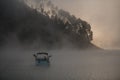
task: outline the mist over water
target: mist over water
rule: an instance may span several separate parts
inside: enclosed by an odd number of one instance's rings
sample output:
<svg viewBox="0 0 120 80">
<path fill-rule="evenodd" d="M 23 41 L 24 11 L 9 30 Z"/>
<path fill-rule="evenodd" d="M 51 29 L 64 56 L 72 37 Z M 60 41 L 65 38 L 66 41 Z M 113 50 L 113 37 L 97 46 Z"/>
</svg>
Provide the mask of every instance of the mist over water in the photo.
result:
<svg viewBox="0 0 120 80">
<path fill-rule="evenodd" d="M 71 48 L 73 49 L 64 49 L 45 51 L 52 55 L 52 56 L 50 60 L 50 64 L 49 66 L 46 64 L 41 64 L 37 66 L 35 63 L 34 57 L 32 56 L 33 54 L 38 52 L 39 50 L 38 48 L 38 50 L 21 48 L 22 47 L 18 46 L 14 45 L 16 46 L 7 46 L 3 48 L 5 49 L 0 50 L 0 79 L 3 80 L 22 80 L 26 79 L 33 80 L 38 80 L 42 79 L 47 80 L 74 80 L 72 79 L 77 80 L 119 80 L 120 78 L 120 72 L 119 68 L 120 66 L 119 62 L 120 60 L 120 55 L 119 53 L 120 51 L 114 50 L 114 51 L 96 50 L 78 50 Z"/>
<path fill-rule="evenodd" d="M 120 50 L 103 50 L 98 48 L 90 49 L 92 48 L 80 49 L 74 46 L 67 41 L 63 40 L 65 44 L 61 47 L 48 49 L 46 48 L 41 48 L 43 47 L 42 43 L 39 43 L 40 39 L 36 40 L 35 39 L 35 44 L 31 45 L 23 46 L 18 39 L 17 35 L 14 33 L 8 31 L 8 33 L 13 35 L 5 36 L 5 37 L 7 41 L 6 41 L 5 45 L 0 48 L 0 80 L 120 80 Z M 72 14 L 75 14 L 76 16 L 81 18 L 87 21 L 92 25 L 92 29 L 94 33 L 94 40 L 93 42 L 103 48 L 110 48 L 114 49 L 118 45 L 119 47 L 118 41 L 119 43 L 119 23 L 118 19 L 119 19 L 117 14 L 115 8 L 116 8 L 120 5 L 117 5 L 117 0 L 86 0 L 52 0 L 54 4 L 59 6 L 59 7 L 68 11 Z M 35 17 L 34 21 L 29 18 L 24 18 L 32 21 L 27 23 L 31 23 L 30 25 L 26 25 L 27 22 L 23 23 L 18 23 L 23 25 L 19 25 L 18 31 L 23 30 L 27 30 L 29 32 L 28 26 L 30 30 L 34 30 L 34 28 L 30 28 L 33 26 L 35 27 L 35 30 L 39 30 L 35 33 L 36 34 L 40 37 L 39 33 L 42 28 L 37 26 L 41 24 L 38 23 L 41 23 L 45 25 L 44 20 L 45 19 L 47 18 L 40 14 L 42 21 L 37 17 L 37 21 Z M 36 65 L 33 55 L 34 54 L 41 51 L 46 52 L 47 52 L 52 56 L 50 60 L 50 65 L 44 64 Z M 28 3 L 29 6 L 24 9 L 31 13 L 31 11 L 34 12 L 30 16 L 35 15 L 36 10 L 34 10 L 36 3 L 32 2 Z M 25 17 L 27 12 L 23 13 L 24 11 L 23 8 L 20 8 L 19 12 L 15 11 L 15 12 L 20 13 L 19 15 L 14 15 L 10 16 L 11 14 L 9 16 L 14 18 L 17 16 L 22 17 L 21 21 L 24 20 L 23 16 L 24 14 Z M 49 40 L 44 42 L 46 43 L 52 38 L 48 38 L 48 36 L 44 38 L 44 33 L 42 33 L 41 38 L 44 40 Z M 50 29 L 47 25 L 45 29 L 46 30 L 52 32 L 56 30 Z M 35 35 L 29 34 L 32 38 L 33 39 Z M 39 0 L 28 0 L 31 1 L 38 1 L 39 3 Z M 17 6 L 18 8 L 16 9 L 19 9 L 18 5 L 14 5 L 13 7 Z M 29 7 L 33 7 L 32 11 Z M 114 21 L 115 25 L 111 23 Z M 36 27 L 32 24 L 33 22 L 36 26 Z M 21 13 L 21 10 L 23 11 L 21 15 Z M 116 15 L 113 16 L 113 14 L 116 14 Z M 10 8 L 7 9 L 11 10 Z M 14 8 L 13 9 L 12 11 L 14 11 Z M 52 5 L 51 8 L 53 8 Z M 46 10 L 48 9 L 47 7 Z M 6 13 L 5 16 L 7 15 Z M 9 19 L 8 17 L 6 18 Z M 22 27 L 23 29 L 20 28 Z M 5 28 L 0 28 L 3 29 Z M 24 28 L 25 25 L 25 29 Z"/>
</svg>

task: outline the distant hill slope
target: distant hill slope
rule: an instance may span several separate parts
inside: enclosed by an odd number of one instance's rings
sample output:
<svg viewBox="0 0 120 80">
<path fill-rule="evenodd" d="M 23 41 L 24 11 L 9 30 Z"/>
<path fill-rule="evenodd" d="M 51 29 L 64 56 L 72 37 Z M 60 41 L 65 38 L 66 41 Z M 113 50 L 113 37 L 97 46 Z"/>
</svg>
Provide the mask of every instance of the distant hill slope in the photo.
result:
<svg viewBox="0 0 120 80">
<path fill-rule="evenodd" d="M 5 37 L 7 37 L 11 35 L 11 33 L 17 34 L 16 35 L 20 43 L 25 45 L 32 44 L 36 42 L 38 42 L 38 45 L 42 45 L 40 46 L 41 48 L 44 44 L 44 47 L 50 48 L 53 47 L 61 47 L 68 44 L 75 46 L 79 48 L 86 48 L 91 46 L 91 42 L 93 38 L 92 39 L 93 34 L 91 30 L 91 26 L 85 21 L 81 20 L 80 18 L 78 19 L 73 15 L 69 15 L 71 14 L 61 9 L 60 8 L 56 14 L 54 10 L 52 10 L 52 14 L 49 12 L 51 11 L 45 11 L 43 7 L 40 7 L 38 12 L 38 9 L 34 9 L 26 5 L 23 1 L 13 0 L 0 0 L 0 41 L 2 44 L 5 40 Z M 51 16 L 49 15 L 51 14 Z M 94 46 L 93 44 L 92 46 Z"/>
</svg>

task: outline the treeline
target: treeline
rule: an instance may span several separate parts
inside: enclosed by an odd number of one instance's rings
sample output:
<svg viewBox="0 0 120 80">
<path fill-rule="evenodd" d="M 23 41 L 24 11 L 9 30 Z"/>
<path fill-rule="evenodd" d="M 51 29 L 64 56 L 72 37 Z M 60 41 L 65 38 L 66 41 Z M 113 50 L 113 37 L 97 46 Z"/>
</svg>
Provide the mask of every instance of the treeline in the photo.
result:
<svg viewBox="0 0 120 80">
<path fill-rule="evenodd" d="M 17 37 L 20 42 L 21 43 L 25 45 L 34 43 L 34 42 L 38 41 L 38 44 L 42 46 L 41 47 L 44 45 L 46 47 L 63 46 L 65 41 L 76 46 L 83 47 L 87 47 L 90 43 L 93 38 L 92 39 L 93 34 L 91 30 L 91 26 L 87 22 L 77 18 L 69 13 L 61 9 L 57 10 L 57 13 L 55 10 L 51 9 L 50 11 L 46 11 L 43 6 L 36 9 L 34 9 L 28 6 L 23 2 L 20 2 L 16 0 L 11 0 L 10 4 L 9 1 L 9 0 L 4 1 L 5 0 L 1 0 L 0 3 L 1 4 L 0 7 L 0 41 L 3 42 L 5 38 L 6 37 L 10 35 L 12 33 L 16 34 Z M 14 7 L 8 7 L 12 5 Z M 7 3 L 6 3 L 7 1 L 9 2 Z"/>
</svg>

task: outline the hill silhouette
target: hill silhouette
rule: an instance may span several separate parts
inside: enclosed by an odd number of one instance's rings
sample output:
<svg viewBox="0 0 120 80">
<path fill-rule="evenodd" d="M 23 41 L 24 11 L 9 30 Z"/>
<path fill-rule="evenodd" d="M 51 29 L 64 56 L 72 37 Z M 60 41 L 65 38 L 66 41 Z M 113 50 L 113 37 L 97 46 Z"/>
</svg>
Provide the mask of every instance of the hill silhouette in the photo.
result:
<svg viewBox="0 0 120 80">
<path fill-rule="evenodd" d="M 33 7 L 31 4 L 31 7 L 27 5 L 25 1 L 15 0 L 0 0 L 0 27 L 0 39 L 1 45 L 4 41 L 5 42 L 6 37 L 11 36 L 9 35 L 14 34 L 18 37 L 17 38 L 21 44 L 26 45 L 32 44 L 37 42 L 38 45 L 40 45 L 40 47 L 45 47 L 49 48 L 54 47 L 61 47 L 68 44 L 75 46 L 79 48 L 84 48 L 91 47 L 95 46 L 90 42 L 93 40 L 93 32 L 92 32 L 90 24 L 89 24 L 85 21 L 79 18 L 77 18 L 73 15 L 72 15 L 68 12 L 58 8 L 52 4 L 52 2 L 48 0 L 46 3 L 41 3 L 40 1 L 41 5 L 40 6 L 36 8 L 31 8 Z M 48 4 L 45 6 L 50 7 L 50 10 L 46 10 L 43 6 L 42 4 Z"/>
</svg>

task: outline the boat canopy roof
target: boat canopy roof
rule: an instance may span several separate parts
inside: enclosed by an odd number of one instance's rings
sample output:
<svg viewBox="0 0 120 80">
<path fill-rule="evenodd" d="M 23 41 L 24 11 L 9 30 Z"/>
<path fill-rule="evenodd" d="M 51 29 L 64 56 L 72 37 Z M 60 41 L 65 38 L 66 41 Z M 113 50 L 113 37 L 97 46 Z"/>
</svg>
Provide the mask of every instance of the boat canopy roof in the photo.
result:
<svg viewBox="0 0 120 80">
<path fill-rule="evenodd" d="M 38 52 L 37 55 L 39 55 L 43 54 L 48 55 L 48 53 L 44 52 Z"/>
</svg>

